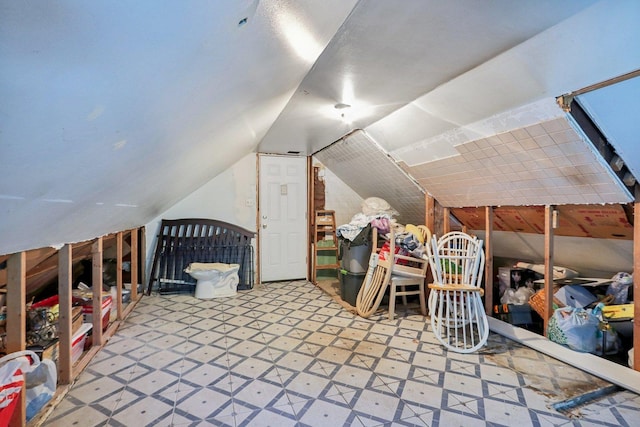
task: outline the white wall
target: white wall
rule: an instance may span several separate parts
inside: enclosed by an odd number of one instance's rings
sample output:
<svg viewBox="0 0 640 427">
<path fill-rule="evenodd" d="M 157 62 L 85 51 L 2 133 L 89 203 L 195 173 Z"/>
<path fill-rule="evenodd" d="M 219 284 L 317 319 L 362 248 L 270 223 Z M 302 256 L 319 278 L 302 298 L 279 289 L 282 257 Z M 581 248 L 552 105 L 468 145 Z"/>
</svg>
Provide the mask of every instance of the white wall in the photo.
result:
<svg viewBox="0 0 640 427">
<path fill-rule="evenodd" d="M 361 204 L 363 200 L 354 190 L 327 168 L 318 161 L 314 160 L 314 166 L 320 166 L 320 176 L 324 175 L 325 185 L 325 208 L 329 210 L 334 210 L 336 214 L 336 222 L 338 226 L 349 223 L 354 214 L 361 212 Z"/>
<path fill-rule="evenodd" d="M 203 186 L 157 217 L 146 225 L 147 278 L 151 268 L 160 224 L 162 219 L 198 218 L 206 218 L 224 221 L 256 232 L 256 154 L 252 153 L 247 155 Z"/>
</svg>

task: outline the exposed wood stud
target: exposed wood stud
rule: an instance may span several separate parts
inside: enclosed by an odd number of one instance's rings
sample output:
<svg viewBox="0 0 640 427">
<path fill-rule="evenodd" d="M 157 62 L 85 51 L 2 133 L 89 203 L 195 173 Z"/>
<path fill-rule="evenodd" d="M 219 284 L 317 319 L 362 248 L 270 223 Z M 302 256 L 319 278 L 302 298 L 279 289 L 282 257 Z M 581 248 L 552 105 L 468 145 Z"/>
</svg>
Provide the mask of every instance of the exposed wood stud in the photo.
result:
<svg viewBox="0 0 640 427">
<path fill-rule="evenodd" d="M 103 344 L 102 323 L 102 297 L 103 275 L 103 241 L 102 237 L 98 237 L 92 245 L 92 274 L 93 304 L 92 321 L 93 319 L 92 340 L 93 346 L 100 346 Z"/>
<path fill-rule="evenodd" d="M 130 238 L 131 242 L 130 249 L 130 272 L 131 292 L 130 296 L 132 301 L 133 300 L 137 299 L 138 295 L 137 287 L 138 283 L 144 283 L 144 281 L 139 281 L 139 276 L 140 268 L 139 263 L 140 255 L 139 229 L 131 230 L 131 234 Z"/>
<path fill-rule="evenodd" d="M 487 206 L 485 209 L 485 290 L 484 294 L 485 302 L 485 310 L 488 316 L 492 316 L 492 312 L 494 296 L 493 295 L 493 246 L 492 242 L 493 232 L 493 207 Z"/>
<path fill-rule="evenodd" d="M 7 261 L 7 270 L 8 274 L 7 279 L 7 323 L 6 348 L 8 353 L 25 350 L 26 326 L 26 255 L 23 251 L 10 256 Z"/>
<path fill-rule="evenodd" d="M 116 235 L 116 301 L 112 301 L 112 304 L 116 307 L 117 317 L 118 321 L 123 319 L 122 313 L 123 309 L 122 296 L 123 277 L 122 269 L 123 263 L 122 259 L 123 255 L 123 233 L 119 231 Z"/>
<path fill-rule="evenodd" d="M 26 294 L 26 257 L 25 252 L 19 252 L 10 256 L 7 260 L 7 317 L 6 321 L 7 327 L 6 343 L 5 344 L 7 353 L 21 351 L 26 348 Z M 9 424 L 11 427 L 25 425 L 26 404 L 25 393 L 20 393 L 20 400 L 17 404 Z"/>
<path fill-rule="evenodd" d="M 425 194 L 425 224 L 429 229 L 432 233 L 436 233 L 435 222 L 435 204 L 436 202 L 434 197 L 428 194 Z"/>
<path fill-rule="evenodd" d="M 635 189 L 634 216 L 634 228 L 633 251 L 633 262 L 634 272 L 633 276 L 634 304 L 635 313 L 640 313 L 640 285 L 640 254 L 640 185 L 636 184 Z M 635 314 L 633 324 L 633 343 L 634 353 L 633 360 L 634 370 L 640 371 L 640 315 Z"/>
<path fill-rule="evenodd" d="M 547 329 L 549 320 L 553 312 L 553 258 L 554 236 L 553 222 L 552 219 L 555 207 L 548 204 L 545 208 L 545 260 L 544 289 L 545 297 L 544 322 L 544 334 L 547 335 Z"/>
<path fill-rule="evenodd" d="M 59 312 L 58 333 L 59 337 L 58 348 L 58 382 L 61 384 L 70 384 L 73 378 L 72 361 L 72 286 L 73 276 L 72 272 L 73 260 L 73 253 L 72 246 L 68 244 L 62 247 L 58 253 L 58 282 Z"/>
<path fill-rule="evenodd" d="M 450 214 L 451 216 L 450 208 L 444 206 L 443 211 L 443 234 L 445 234 L 451 231 L 450 220 Z"/>
</svg>

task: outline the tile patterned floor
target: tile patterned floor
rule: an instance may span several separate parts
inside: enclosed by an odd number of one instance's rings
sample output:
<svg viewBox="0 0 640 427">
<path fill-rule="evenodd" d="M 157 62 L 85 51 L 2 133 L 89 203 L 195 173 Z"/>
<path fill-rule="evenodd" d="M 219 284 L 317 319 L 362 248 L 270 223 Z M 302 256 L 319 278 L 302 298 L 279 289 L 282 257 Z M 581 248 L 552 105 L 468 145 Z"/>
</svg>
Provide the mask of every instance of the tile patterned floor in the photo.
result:
<svg viewBox="0 0 640 427">
<path fill-rule="evenodd" d="M 486 351 L 469 355 L 447 353 L 435 341 L 423 317 L 402 309 L 395 321 L 389 321 L 385 313 L 367 320 L 353 315 L 312 284 L 303 281 L 262 285 L 227 299 L 199 300 L 187 295 L 144 296 L 125 323 L 79 377 L 69 393 L 49 417 L 44 426 L 277 426 L 557 426 L 631 426 L 640 425 L 640 396 L 622 390 L 564 415 L 551 407 L 563 397 L 560 390 L 601 385 L 594 377 L 492 333 Z"/>
</svg>

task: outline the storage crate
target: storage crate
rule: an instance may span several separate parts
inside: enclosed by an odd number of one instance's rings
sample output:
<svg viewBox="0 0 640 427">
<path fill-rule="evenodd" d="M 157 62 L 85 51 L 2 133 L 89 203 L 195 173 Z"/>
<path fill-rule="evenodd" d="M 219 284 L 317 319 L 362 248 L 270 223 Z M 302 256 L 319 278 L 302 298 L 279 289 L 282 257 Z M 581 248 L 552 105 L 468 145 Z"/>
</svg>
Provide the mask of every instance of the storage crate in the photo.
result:
<svg viewBox="0 0 640 427">
<path fill-rule="evenodd" d="M 102 306 L 102 327 L 103 331 L 107 329 L 109 322 L 111 313 L 112 303 L 112 297 L 109 295 L 103 297 Z M 92 301 L 87 301 L 89 302 L 85 302 L 82 308 L 85 323 L 93 323 L 93 305 Z"/>
<path fill-rule="evenodd" d="M 92 329 L 92 324 L 88 323 L 83 323 L 79 330 L 73 335 L 72 340 L 72 347 L 71 352 L 72 360 L 72 364 L 77 362 L 82 354 L 84 350 L 85 344 L 88 334 Z"/>
<path fill-rule="evenodd" d="M 518 305 L 514 304 L 502 304 L 494 306 L 494 317 L 514 325 L 525 325 L 533 323 L 531 312 L 531 306 L 527 304 Z"/>
</svg>

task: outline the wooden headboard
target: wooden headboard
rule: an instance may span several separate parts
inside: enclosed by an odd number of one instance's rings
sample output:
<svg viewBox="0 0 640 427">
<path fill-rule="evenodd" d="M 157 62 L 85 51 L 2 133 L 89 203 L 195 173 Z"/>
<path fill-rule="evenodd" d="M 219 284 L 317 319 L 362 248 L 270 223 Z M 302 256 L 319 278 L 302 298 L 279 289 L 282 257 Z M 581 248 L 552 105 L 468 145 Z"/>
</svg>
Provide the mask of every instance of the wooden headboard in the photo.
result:
<svg viewBox="0 0 640 427">
<path fill-rule="evenodd" d="M 211 263 L 216 262 L 240 265 L 238 290 L 244 290 L 253 288 L 254 278 L 253 247 L 251 243 L 255 233 L 235 225 L 221 221 L 209 219 L 190 218 L 171 220 L 163 219 L 157 239 L 157 243 L 147 291 L 148 296 L 154 288 L 162 293 L 191 292 L 196 281 L 184 270 L 191 262 Z"/>
</svg>

